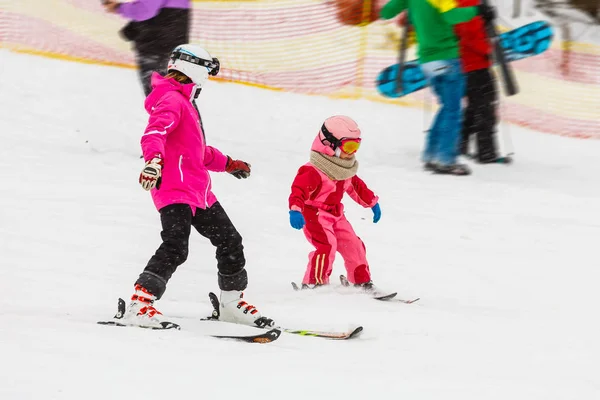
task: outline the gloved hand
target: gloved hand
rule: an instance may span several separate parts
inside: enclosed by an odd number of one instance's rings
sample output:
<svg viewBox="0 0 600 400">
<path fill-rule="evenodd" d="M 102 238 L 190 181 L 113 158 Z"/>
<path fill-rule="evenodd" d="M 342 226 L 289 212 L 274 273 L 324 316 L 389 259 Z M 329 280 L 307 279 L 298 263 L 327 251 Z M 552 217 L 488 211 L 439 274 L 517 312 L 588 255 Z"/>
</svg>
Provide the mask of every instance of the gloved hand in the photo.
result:
<svg viewBox="0 0 600 400">
<path fill-rule="evenodd" d="M 290 224 L 293 228 L 298 229 L 302 229 L 305 224 L 305 221 L 303 216 L 301 212 L 293 210 L 291 210 L 290 212 L 289 210 L 290 220 Z"/>
<path fill-rule="evenodd" d="M 479 14 L 486 22 L 491 22 L 496 19 L 497 15 L 495 7 L 487 5 L 481 4 L 477 6 Z"/>
<path fill-rule="evenodd" d="M 381 210 L 378 202 L 372 208 L 373 213 L 374 215 L 373 219 L 373 223 L 377 223 L 380 220 L 381 216 Z"/>
<path fill-rule="evenodd" d="M 163 164 L 163 161 L 160 155 L 156 155 L 152 160 L 147 161 L 144 168 L 140 174 L 139 178 L 139 182 L 146 191 L 150 190 L 154 188 L 159 189 L 161 181 L 161 172 Z"/>
<path fill-rule="evenodd" d="M 249 177 L 251 170 L 251 165 L 243 161 L 239 160 L 234 160 L 228 156 L 226 167 L 226 171 L 234 176 L 239 179 L 245 179 Z"/>
</svg>

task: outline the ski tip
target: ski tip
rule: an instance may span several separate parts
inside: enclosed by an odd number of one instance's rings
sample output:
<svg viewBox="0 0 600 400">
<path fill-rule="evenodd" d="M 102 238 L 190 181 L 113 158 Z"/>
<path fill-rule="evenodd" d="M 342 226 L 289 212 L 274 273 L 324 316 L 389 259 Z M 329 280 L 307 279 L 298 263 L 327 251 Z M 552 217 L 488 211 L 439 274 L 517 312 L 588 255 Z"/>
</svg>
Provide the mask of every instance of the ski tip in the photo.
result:
<svg viewBox="0 0 600 400">
<path fill-rule="evenodd" d="M 348 339 L 358 336 L 363 330 L 364 328 L 361 326 L 359 326 L 353 330 L 348 337 Z"/>
<path fill-rule="evenodd" d="M 397 292 L 393 292 L 393 293 L 386 294 L 384 295 L 374 296 L 373 298 L 380 301 L 385 301 L 390 300 L 397 296 Z"/>
<path fill-rule="evenodd" d="M 291 282 L 291 284 L 293 288 L 295 291 L 299 291 L 300 289 L 300 288 L 295 282 Z"/>
<path fill-rule="evenodd" d="M 276 340 L 280 337 L 281 333 L 281 330 L 277 329 L 272 329 L 263 335 L 256 337 L 253 340 L 254 343 L 270 343 Z"/>
</svg>

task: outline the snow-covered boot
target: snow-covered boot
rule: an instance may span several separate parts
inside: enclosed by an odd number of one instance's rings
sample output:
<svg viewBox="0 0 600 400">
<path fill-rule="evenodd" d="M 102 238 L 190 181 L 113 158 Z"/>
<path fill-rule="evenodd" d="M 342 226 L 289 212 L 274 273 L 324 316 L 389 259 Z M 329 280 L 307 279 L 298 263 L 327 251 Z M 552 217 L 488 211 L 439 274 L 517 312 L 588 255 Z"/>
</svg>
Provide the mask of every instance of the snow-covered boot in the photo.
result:
<svg viewBox="0 0 600 400">
<path fill-rule="evenodd" d="M 123 322 L 132 325 L 136 325 L 145 327 L 160 328 L 165 328 L 164 321 L 162 313 L 153 306 L 156 296 L 153 295 L 140 285 L 136 283 L 135 288 L 135 292 L 132 297 L 130 303 L 123 316 Z"/>
<path fill-rule="evenodd" d="M 266 327 L 275 326 L 274 320 L 262 316 L 260 312 L 252 305 L 247 303 L 243 298 L 243 291 L 221 291 L 219 310 L 219 315 L 218 319 L 222 321 L 260 327 L 262 328 Z"/>
</svg>

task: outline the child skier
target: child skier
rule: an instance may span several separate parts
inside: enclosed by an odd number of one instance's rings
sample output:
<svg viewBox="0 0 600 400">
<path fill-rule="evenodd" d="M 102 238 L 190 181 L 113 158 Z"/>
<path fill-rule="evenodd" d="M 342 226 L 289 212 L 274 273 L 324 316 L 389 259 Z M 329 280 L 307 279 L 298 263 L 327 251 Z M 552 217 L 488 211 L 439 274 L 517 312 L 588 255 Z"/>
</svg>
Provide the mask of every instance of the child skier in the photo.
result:
<svg viewBox="0 0 600 400">
<path fill-rule="evenodd" d="M 167 283 L 179 265 L 186 261 L 188 253 L 188 242 L 192 226 L 215 246 L 218 272 L 218 283 L 221 290 L 220 301 L 220 320 L 262 327 L 274 325 L 272 320 L 261 316 L 257 309 L 243 300 L 243 291 L 247 286 L 247 275 L 241 237 L 211 190 L 211 183 L 209 171 L 230 173 L 239 179 L 250 176 L 250 165 L 240 160 L 234 160 L 212 147 L 207 145 L 200 116 L 194 102 L 210 75 L 217 75 L 220 63 L 204 49 L 195 45 L 185 44 L 175 48 L 169 61 L 167 75 L 163 77 L 156 73 L 152 77 L 152 91 L 145 101 L 145 107 L 150 115 L 147 127 L 141 139 L 143 154 L 146 163 L 138 180 L 145 190 L 150 190 L 153 201 L 161 216 L 162 229 L 161 236 L 163 241 L 135 283 L 135 292 L 123 318 L 126 323 L 149 327 L 163 327 L 164 317 L 154 306 L 154 302 L 163 296 Z"/>
<path fill-rule="evenodd" d="M 467 86 L 466 91 L 467 105 L 464 114 L 461 136 L 460 153 L 464 155 L 469 155 L 469 147 L 471 138 L 475 137 L 477 147 L 476 160 L 480 163 L 490 163 L 501 162 L 505 159 L 498 157 L 495 137 L 497 121 L 497 106 L 498 96 L 496 82 L 491 69 L 492 63 L 492 49 L 485 30 L 485 21 L 478 16 L 469 21 L 455 25 L 455 31 L 459 39 L 459 46 L 462 65 L 467 77 Z M 481 0 L 459 0 L 459 4 L 463 7 L 480 5 Z"/>
<path fill-rule="evenodd" d="M 328 285 L 336 252 L 342 254 L 347 272 L 348 281 L 356 286 L 374 294 L 376 290 L 372 282 L 364 244 L 354 231 L 344 214 L 341 201 L 344 193 L 348 193 L 352 199 L 362 206 L 371 208 L 374 214 L 373 222 L 377 223 L 381 216 L 378 198 L 356 174 L 358 166 L 355 154 L 361 144 L 361 132 L 355 121 L 346 116 L 334 116 L 325 120 L 312 145 L 310 158 L 310 162 L 300 168 L 293 182 L 289 199 L 290 225 L 296 229 L 302 229 L 307 239 L 316 249 L 309 254 L 309 262 L 303 281 L 303 288 Z"/>
</svg>

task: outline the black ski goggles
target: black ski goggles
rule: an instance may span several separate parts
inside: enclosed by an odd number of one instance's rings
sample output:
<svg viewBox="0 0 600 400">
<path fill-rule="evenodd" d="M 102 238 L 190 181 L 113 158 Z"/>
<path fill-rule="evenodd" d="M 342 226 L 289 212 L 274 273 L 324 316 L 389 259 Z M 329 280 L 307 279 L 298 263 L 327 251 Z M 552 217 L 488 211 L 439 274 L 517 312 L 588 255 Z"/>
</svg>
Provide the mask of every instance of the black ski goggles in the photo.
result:
<svg viewBox="0 0 600 400">
<path fill-rule="evenodd" d="M 217 75 L 220 69 L 220 63 L 218 59 L 214 58 L 210 61 L 193 56 L 189 54 L 178 51 L 172 53 L 170 58 L 173 60 L 179 59 L 194 64 L 206 67 L 209 69 L 209 75 L 213 76 Z"/>
</svg>

